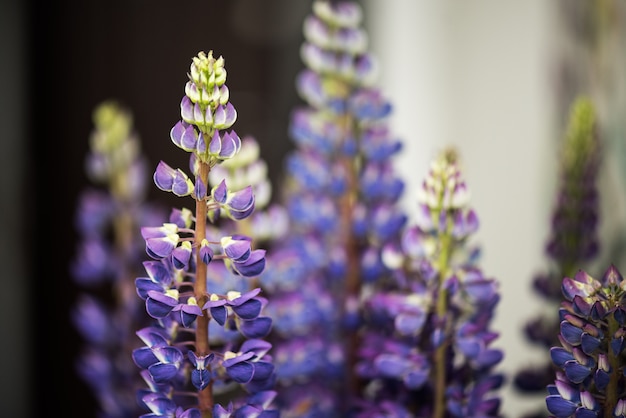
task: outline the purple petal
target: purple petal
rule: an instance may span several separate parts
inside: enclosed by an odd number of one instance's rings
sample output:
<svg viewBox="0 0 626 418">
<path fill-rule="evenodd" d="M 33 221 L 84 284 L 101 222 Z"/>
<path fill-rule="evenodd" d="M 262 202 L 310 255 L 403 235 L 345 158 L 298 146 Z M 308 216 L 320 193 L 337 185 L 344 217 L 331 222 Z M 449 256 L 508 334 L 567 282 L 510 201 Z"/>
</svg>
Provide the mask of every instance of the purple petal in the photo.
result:
<svg viewBox="0 0 626 418">
<path fill-rule="evenodd" d="M 180 322 L 183 327 L 187 328 L 191 327 L 191 326 L 198 316 L 203 316 L 199 306 L 195 305 L 182 304 L 177 306 L 174 310 L 179 311 L 180 315 Z"/>
<path fill-rule="evenodd" d="M 225 114 L 226 112 L 224 127 L 220 129 L 224 129 L 228 128 L 233 125 L 236 120 L 237 116 L 237 114 L 236 110 L 233 105 L 229 102 L 226 105 Z"/>
<path fill-rule="evenodd" d="M 132 358 L 135 364 L 142 369 L 146 369 L 155 364 L 159 363 L 159 361 L 154 354 L 150 348 L 142 347 L 137 349 L 133 350 L 132 354 Z"/>
<path fill-rule="evenodd" d="M 561 347 L 551 347 L 550 352 L 551 358 L 554 364 L 559 367 L 562 368 L 565 362 L 569 361 L 574 360 L 574 356 L 568 351 Z"/>
<path fill-rule="evenodd" d="M 181 147 L 181 140 L 187 126 L 190 126 L 186 124 L 186 123 L 182 121 L 178 121 L 172 128 L 170 132 L 170 137 L 173 143 L 179 147 Z"/>
<path fill-rule="evenodd" d="M 234 107 L 231 103 L 227 103 L 226 106 L 220 105 L 215 109 L 214 118 L 214 126 L 219 130 L 226 129 L 233 125 L 237 117 L 237 113 Z"/>
<path fill-rule="evenodd" d="M 208 265 L 212 260 L 214 255 L 214 253 L 210 245 L 206 239 L 203 239 L 201 243 L 200 250 L 200 255 L 201 259 L 204 263 Z"/>
<path fill-rule="evenodd" d="M 251 253 L 251 244 L 250 240 L 246 239 L 235 239 L 230 236 L 226 236 L 221 239 L 221 244 L 223 249 L 226 256 L 236 263 L 242 263 L 246 261 L 250 257 Z"/>
<path fill-rule="evenodd" d="M 164 395 L 159 393 L 153 393 L 143 397 L 142 400 L 149 409 L 157 416 L 173 416 L 173 414 L 176 409 L 176 404 L 170 399 Z"/>
<path fill-rule="evenodd" d="M 216 155 L 220 154 L 222 145 L 222 142 L 219 135 L 219 131 L 216 130 L 214 134 L 211 139 L 209 146 L 209 150 L 210 154 Z"/>
<path fill-rule="evenodd" d="M 146 309 L 149 315 L 153 317 L 158 319 L 166 317 L 178 303 L 178 300 L 168 295 L 154 291 L 148 291 L 148 297 L 146 300 Z"/>
<path fill-rule="evenodd" d="M 160 259 L 169 256 L 177 246 L 179 236 L 176 234 L 171 234 L 165 237 L 150 238 L 146 239 L 146 249 L 149 255 L 154 258 Z"/>
<path fill-rule="evenodd" d="M 206 197 L 207 191 L 207 187 L 206 185 L 198 175 L 195 180 L 195 185 L 193 195 L 196 200 L 201 201 Z"/>
<path fill-rule="evenodd" d="M 254 367 L 254 371 L 253 380 L 264 380 L 269 379 L 274 371 L 274 365 L 269 362 L 259 361 L 253 363 Z"/>
<path fill-rule="evenodd" d="M 241 352 L 254 352 L 255 356 L 259 358 L 264 356 L 271 348 L 272 344 L 264 340 L 256 339 L 248 339 L 242 344 L 240 348 Z"/>
<path fill-rule="evenodd" d="M 386 377 L 400 378 L 410 369 L 415 365 L 409 360 L 400 356 L 392 354 L 379 354 L 374 361 L 374 365 L 380 374 Z"/>
<path fill-rule="evenodd" d="M 401 313 L 397 315 L 394 321 L 395 327 L 398 332 L 403 335 L 416 335 L 421 329 L 424 324 L 426 319 L 425 315 L 418 315 L 405 313 Z"/>
<path fill-rule="evenodd" d="M 237 151 L 235 140 L 226 132 L 221 139 L 221 148 L 219 154 L 219 158 L 226 159 L 231 158 L 236 155 Z"/>
<path fill-rule="evenodd" d="M 423 370 L 413 370 L 405 374 L 403 381 L 406 387 L 410 389 L 418 389 L 424 385 L 429 377 L 429 373 L 427 369 Z"/>
<path fill-rule="evenodd" d="M 202 414 L 201 414 L 200 410 L 199 410 L 195 408 L 191 408 L 187 410 L 180 414 L 177 411 L 176 416 L 176 418 L 202 418 Z M 181 408 L 179 407 L 179 409 L 183 409 Z"/>
<path fill-rule="evenodd" d="M 614 265 L 610 265 L 609 267 L 603 275 L 602 280 L 604 286 L 614 286 L 614 285 L 618 286 L 622 283 L 623 279 L 621 274 Z"/>
<path fill-rule="evenodd" d="M 277 392 L 272 390 L 265 391 L 259 392 L 253 394 L 248 397 L 248 403 L 253 406 L 263 409 L 269 408 L 274 399 L 277 395 Z"/>
<path fill-rule="evenodd" d="M 245 211 L 249 209 L 254 203 L 254 195 L 252 186 L 248 186 L 241 190 L 234 193 L 230 194 L 226 202 L 227 206 L 231 209 L 237 211 Z"/>
<path fill-rule="evenodd" d="M 195 123 L 194 116 L 194 108 L 193 104 L 190 99 L 186 96 L 184 96 L 181 101 L 181 106 L 180 104 L 181 112 L 181 116 L 184 121 L 191 124 Z"/>
<path fill-rule="evenodd" d="M 234 380 L 239 383 L 247 383 L 251 381 L 254 373 L 254 366 L 249 362 L 240 362 L 226 368 L 226 373 Z"/>
<path fill-rule="evenodd" d="M 181 137 L 181 142 L 180 147 L 186 151 L 190 152 L 196 149 L 198 138 L 198 133 L 192 125 L 188 125 Z"/>
<path fill-rule="evenodd" d="M 475 359 L 478 364 L 482 367 L 490 367 L 501 361 L 503 357 L 503 351 L 496 349 L 488 349 L 481 352 Z"/>
<path fill-rule="evenodd" d="M 194 121 L 193 123 L 197 125 L 204 125 L 205 123 L 205 119 L 204 114 L 201 107 L 199 103 L 196 103 L 193 108 L 193 117 Z"/>
<path fill-rule="evenodd" d="M 155 382 L 156 383 L 163 383 L 168 382 L 174 378 L 178 372 L 178 367 L 173 364 L 163 364 L 159 363 L 151 366 L 147 369 Z"/>
<path fill-rule="evenodd" d="M 611 374 L 603 370 L 598 369 L 596 372 L 594 381 L 596 386 L 600 391 L 604 391 L 608 385 L 610 381 Z"/>
<path fill-rule="evenodd" d="M 219 184 L 212 189 L 211 194 L 211 195 L 216 202 L 221 204 L 225 204 L 227 202 L 228 192 L 228 191 L 225 180 L 223 179 Z"/>
<path fill-rule="evenodd" d="M 233 311 L 242 319 L 252 319 L 257 318 L 261 311 L 262 303 L 257 299 L 251 299 L 238 306 L 232 306 Z"/>
<path fill-rule="evenodd" d="M 153 179 L 156 185 L 160 190 L 167 191 L 171 191 L 173 186 L 174 179 L 176 176 L 176 171 L 164 162 L 160 161 L 157 167 L 153 176 Z"/>
<path fill-rule="evenodd" d="M 588 334 L 589 333 L 583 333 L 581 337 L 581 347 L 584 353 L 590 355 L 594 353 L 596 349 L 598 349 L 601 343 L 601 340 Z"/>
<path fill-rule="evenodd" d="M 262 273 L 265 267 L 265 250 L 253 250 L 246 262 L 242 263 L 232 263 L 231 266 L 233 270 L 237 273 L 242 275 L 246 277 L 252 277 L 257 276 Z"/>
<path fill-rule="evenodd" d="M 576 384 L 581 383 L 591 374 L 591 369 L 578 363 L 577 361 L 569 361 L 564 364 L 563 368 L 567 377 L 571 382 Z"/>
<path fill-rule="evenodd" d="M 223 306 L 215 306 L 210 308 L 210 313 L 212 317 L 219 325 L 223 326 L 225 323 L 227 316 L 227 312 L 226 307 L 222 305 Z"/>
<path fill-rule="evenodd" d="M 177 347 L 171 346 L 157 346 L 152 348 L 155 355 L 162 363 L 171 364 L 180 364 L 184 357 L 181 351 Z"/>
<path fill-rule="evenodd" d="M 182 170 L 178 169 L 174 178 L 171 191 L 176 195 L 180 197 L 182 196 L 186 196 L 192 193 L 194 188 L 193 184 L 189 178 Z"/>
<path fill-rule="evenodd" d="M 171 273 L 168 269 L 162 262 L 156 261 L 144 261 L 143 266 L 146 271 L 148 275 L 154 282 L 161 283 L 167 287 L 172 281 L 172 277 Z"/>
<path fill-rule="evenodd" d="M 179 246 L 174 249 L 171 255 L 173 264 L 175 268 L 180 269 L 178 270 L 185 268 L 188 264 L 190 260 L 192 252 L 191 246 L 188 241 L 183 242 L 183 245 Z M 188 245 L 184 245 L 186 243 Z"/>
<path fill-rule="evenodd" d="M 546 398 L 546 404 L 548 411 L 558 417 L 567 417 L 572 416 L 577 409 L 578 405 L 568 400 L 562 398 L 558 395 L 551 395 Z"/>
<path fill-rule="evenodd" d="M 272 319 L 268 317 L 259 317 L 253 320 L 244 320 L 240 322 L 239 327 L 241 333 L 247 338 L 262 338 L 268 335 L 271 329 L 272 325 Z"/>
<path fill-rule="evenodd" d="M 235 298 L 227 303 L 231 306 L 237 306 L 242 304 L 246 302 L 251 299 L 255 298 L 261 292 L 261 288 L 256 288 L 252 290 L 251 290 L 240 295 L 239 297 Z"/>
<path fill-rule="evenodd" d="M 164 346 L 168 345 L 167 341 L 164 335 L 162 335 L 162 328 L 150 327 L 146 327 L 137 331 L 136 334 L 148 347 Z"/>
<path fill-rule="evenodd" d="M 205 154 L 207 151 L 207 142 L 203 133 L 201 131 L 196 142 L 196 153 L 199 154 Z"/>
<path fill-rule="evenodd" d="M 228 216 L 233 219 L 236 220 L 241 220 L 246 218 L 251 215 L 254 210 L 255 206 L 254 203 L 254 199 L 251 206 L 247 209 L 243 211 L 229 210 L 228 212 Z"/>
<path fill-rule="evenodd" d="M 163 292 L 165 289 L 163 285 L 159 283 L 156 283 L 150 279 L 141 277 L 135 280 L 136 291 L 140 298 L 144 300 L 148 297 L 148 292 L 151 291 Z"/>
<path fill-rule="evenodd" d="M 197 390 L 203 390 L 211 381 L 211 375 L 209 371 L 205 369 L 199 370 L 195 369 L 191 371 L 191 381 L 194 386 Z"/>
<path fill-rule="evenodd" d="M 569 343 L 573 345 L 578 345 L 581 343 L 581 339 L 583 331 L 579 328 L 564 320 L 560 325 L 560 332 L 564 339 Z"/>
<path fill-rule="evenodd" d="M 213 409 L 213 414 L 214 418 L 231 418 L 233 407 L 232 402 L 228 405 L 228 409 L 224 409 L 220 404 L 215 404 L 214 408 Z"/>
</svg>

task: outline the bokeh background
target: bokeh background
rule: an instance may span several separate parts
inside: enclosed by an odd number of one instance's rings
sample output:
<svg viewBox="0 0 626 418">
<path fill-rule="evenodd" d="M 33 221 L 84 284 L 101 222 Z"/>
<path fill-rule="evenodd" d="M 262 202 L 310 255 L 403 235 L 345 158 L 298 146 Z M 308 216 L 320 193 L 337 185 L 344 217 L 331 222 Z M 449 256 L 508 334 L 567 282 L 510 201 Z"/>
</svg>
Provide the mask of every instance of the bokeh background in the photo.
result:
<svg viewBox="0 0 626 418">
<path fill-rule="evenodd" d="M 131 109 L 144 151 L 154 167 L 162 157 L 174 166 L 186 166 L 186 156 L 170 146 L 169 130 L 179 117 L 179 105 L 191 57 L 201 50 L 212 50 L 226 59 L 231 98 L 238 110 L 237 133 L 255 135 L 274 181 L 281 179 L 284 156 L 292 146 L 286 131 L 291 108 L 299 102 L 293 83 L 300 64 L 301 22 L 310 9 L 310 0 L 149 1 L 143 0 L 60 0 L 55 2 L 2 0 L 0 4 L 0 124 L 1 128 L 0 174 L 0 263 L 0 415 L 14 418 L 40 416 L 45 410 L 71 417 L 94 417 L 94 400 L 72 370 L 80 340 L 69 321 L 69 312 L 78 292 L 69 275 L 69 264 L 75 250 L 77 234 L 73 222 L 78 193 L 88 184 L 84 169 L 93 108 L 103 100 L 114 98 Z M 498 345 L 506 351 L 501 368 L 509 374 L 547 354 L 527 343 L 521 330 L 527 318 L 546 307 L 530 288 L 533 274 L 547 266 L 543 248 L 548 235 L 558 173 L 557 155 L 571 101 L 579 94 L 589 94 L 598 107 L 605 153 L 600 174 L 601 211 L 600 238 L 603 253 L 591 273 L 600 275 L 610 261 L 626 272 L 626 251 L 623 244 L 626 219 L 626 4 L 620 0 L 516 1 L 486 0 L 361 0 L 371 47 L 380 64 L 379 86 L 394 105 L 391 127 L 406 144 L 396 166 L 408 185 L 403 202 L 409 212 L 415 204 L 415 190 L 428 169 L 428 161 L 447 144 L 458 147 L 475 208 L 482 221 L 478 238 L 483 248 L 482 271 L 500 280 L 502 297 L 494 326 L 501 334 Z M 508 385 L 504 393 L 503 414 L 515 418 L 543 402 L 542 398 L 522 396 Z M 154 189 L 149 198 L 165 201 L 169 197 Z"/>
</svg>

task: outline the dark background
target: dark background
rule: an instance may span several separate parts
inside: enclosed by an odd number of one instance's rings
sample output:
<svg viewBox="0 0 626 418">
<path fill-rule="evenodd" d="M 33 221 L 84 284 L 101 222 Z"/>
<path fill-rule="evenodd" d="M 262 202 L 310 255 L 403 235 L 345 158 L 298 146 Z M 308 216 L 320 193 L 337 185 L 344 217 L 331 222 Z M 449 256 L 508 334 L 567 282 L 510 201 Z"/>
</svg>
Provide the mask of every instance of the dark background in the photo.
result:
<svg viewBox="0 0 626 418">
<path fill-rule="evenodd" d="M 173 167 L 187 167 L 187 154 L 174 147 L 169 138 L 169 130 L 180 117 L 179 106 L 192 57 L 204 50 L 225 57 L 231 101 L 239 113 L 234 128 L 240 136 L 251 134 L 260 142 L 262 156 L 268 163 L 271 180 L 281 177 L 284 154 L 292 147 L 286 131 L 291 108 L 299 101 L 294 88 L 296 72 L 302 67 L 299 55 L 302 19 L 310 11 L 310 1 L 274 0 L 183 1 L 111 0 L 65 0 L 52 2 L 1 0 L 2 72 L 2 181 L 2 261 L 5 267 L 2 276 L 2 346 L 0 415 L 13 418 L 59 414 L 66 417 L 95 417 L 95 403 L 89 391 L 74 373 L 73 363 L 82 343 L 69 320 L 69 312 L 79 291 L 68 272 L 78 236 L 73 224 L 78 194 L 89 184 L 84 169 L 93 110 L 102 100 L 115 99 L 133 111 L 135 128 L 142 141 L 142 148 L 154 168 L 161 158 Z M 154 187 L 149 198 L 161 199 L 163 194 Z"/>
</svg>

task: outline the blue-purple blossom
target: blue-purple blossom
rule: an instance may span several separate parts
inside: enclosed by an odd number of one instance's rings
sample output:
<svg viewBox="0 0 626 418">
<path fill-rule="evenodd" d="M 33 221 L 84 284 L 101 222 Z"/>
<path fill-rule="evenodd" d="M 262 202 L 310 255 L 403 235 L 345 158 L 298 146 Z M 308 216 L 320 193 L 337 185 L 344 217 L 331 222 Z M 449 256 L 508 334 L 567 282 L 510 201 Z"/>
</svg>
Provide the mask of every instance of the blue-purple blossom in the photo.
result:
<svg viewBox="0 0 626 418">
<path fill-rule="evenodd" d="M 241 138 L 231 128 L 237 115 L 225 83 L 226 75 L 223 58 L 200 52 L 192 61 L 183 99 L 180 105 L 181 118 L 170 131 L 170 138 L 177 147 L 190 154 L 189 165 L 190 175 L 180 168 L 173 168 L 163 161 L 158 164 L 153 179 L 158 188 L 180 197 L 190 197 L 195 203 L 195 209 L 172 209 L 168 222 L 158 226 L 148 226 L 141 229 L 147 255 L 154 259 L 143 263 L 148 277 L 138 277 L 135 282 L 137 295 L 144 300 L 147 314 L 158 322 L 156 327 L 142 330 L 137 334 L 146 345 L 133 351 L 134 363 L 144 371 L 143 375 L 149 388 L 138 390 L 139 403 L 153 412 L 144 416 L 198 417 L 212 414 L 223 416 L 233 411 L 235 417 L 277 416 L 270 407 L 272 396 L 259 403 L 258 394 L 271 389 L 275 380 L 274 366 L 267 352 L 271 346 L 256 339 L 269 335 L 273 320 L 262 313 L 267 300 L 260 295 L 261 290 L 239 279 L 254 278 L 262 273 L 265 267 L 265 250 L 256 248 L 253 239 L 240 233 L 224 233 L 221 214 L 233 221 L 245 221 L 255 210 L 254 188 L 248 185 L 232 191 L 224 180 L 209 176 L 212 169 L 225 161 L 234 161 L 242 146 Z M 236 409 L 226 410 L 213 401 L 213 388 L 244 405 Z M 197 395 L 191 406 L 175 393 L 190 391 Z M 238 385 L 248 397 L 236 393 Z M 231 351 L 235 345 L 240 347 L 238 352 Z"/>
<path fill-rule="evenodd" d="M 431 168 L 418 193 L 419 203 L 416 224 L 404 229 L 402 239 L 387 244 L 381 256 L 382 263 L 394 272 L 394 278 L 380 286 L 374 283 L 370 295 L 365 301 L 364 314 L 367 320 L 363 343 L 359 349 L 358 372 L 370 388 L 358 403 L 358 417 L 369 417 L 383 403 L 396 406 L 391 416 L 421 416 L 438 417 L 499 416 L 500 400 L 496 393 L 503 383 L 503 377 L 493 371 L 503 357 L 502 351 L 491 346 L 499 335 L 489 328 L 499 298 L 497 281 L 484 275 L 476 264 L 469 238 L 479 225 L 476 213 L 469 208 L 469 192 L 458 165 L 456 154 L 453 150 L 447 150 L 431 163 Z"/>
<path fill-rule="evenodd" d="M 93 113 L 94 128 L 89 136 L 90 145 L 85 166 L 86 172 L 92 185 L 80 195 L 76 216 L 76 225 L 80 238 L 75 257 L 70 268 L 74 278 L 82 288 L 72 318 L 85 343 L 76 363 L 77 371 L 95 395 L 99 417 L 124 417 L 137 416 L 142 412 L 129 394 L 141 381 L 132 364 L 131 351 L 137 347 L 134 330 L 150 323 L 153 319 L 142 314 L 142 302 L 133 295 L 133 279 L 141 272 L 144 244 L 139 234 L 139 225 L 155 225 L 164 221 L 165 216 L 156 205 L 145 202 L 147 191 L 147 163 L 142 155 L 138 136 L 133 131 L 132 116 L 128 109 L 113 101 L 105 101 L 98 105 Z M 148 277 L 143 278 L 141 293 L 146 297 L 149 290 L 164 291 L 171 279 L 151 270 Z"/>
<path fill-rule="evenodd" d="M 623 416 L 626 399 L 623 389 L 626 384 L 624 354 L 626 347 L 624 340 L 626 333 L 626 282 L 615 266 L 611 265 L 604 273 L 599 281 L 583 270 L 579 270 L 573 277 L 564 277 L 562 281 L 562 294 L 564 299 L 559 309 L 560 329 L 558 336 L 560 344 L 550 349 L 551 361 L 557 367 L 556 378 L 553 383 L 547 386 L 546 408 L 555 417 L 590 417 Z"/>
</svg>

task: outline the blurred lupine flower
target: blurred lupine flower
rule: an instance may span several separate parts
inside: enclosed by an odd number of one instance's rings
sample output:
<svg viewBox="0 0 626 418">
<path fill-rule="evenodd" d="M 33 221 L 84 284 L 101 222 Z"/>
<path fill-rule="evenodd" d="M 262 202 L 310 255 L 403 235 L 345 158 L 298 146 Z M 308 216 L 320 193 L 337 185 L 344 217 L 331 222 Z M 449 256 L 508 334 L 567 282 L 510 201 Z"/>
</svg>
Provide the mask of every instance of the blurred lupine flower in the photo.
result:
<svg viewBox="0 0 626 418">
<path fill-rule="evenodd" d="M 553 364 L 557 367 L 556 380 L 547 387 L 548 393 L 546 400 L 547 409 L 553 417 L 625 417 L 626 395 L 625 358 L 626 343 L 624 339 L 626 335 L 626 282 L 615 266 L 611 265 L 604 273 L 600 281 L 596 279 L 583 270 L 579 270 L 573 277 L 565 277 L 562 281 L 562 293 L 564 298 L 559 309 L 560 329 L 558 336 L 560 344 L 550 349 L 550 353 Z"/>
<path fill-rule="evenodd" d="M 539 296 L 556 307 L 561 299 L 560 285 L 562 277 L 571 277 L 579 266 L 585 266 L 592 262 L 599 252 L 599 244 L 597 236 L 598 206 L 597 178 L 600 159 L 600 147 L 594 106 L 588 98 L 581 96 L 571 106 L 568 125 L 561 148 L 560 177 L 552 219 L 552 229 L 545 250 L 550 265 L 547 272 L 538 274 L 533 281 L 533 288 Z M 541 396 L 546 385 L 553 381 L 554 369 L 550 364 L 550 360 L 546 358 L 540 363 L 518 371 L 514 381 L 516 389 Z M 530 343 L 548 348 L 558 343 L 559 317 L 540 314 L 530 320 L 525 327 L 525 334 Z M 543 416 L 543 412 L 539 411 L 537 416 Z"/>
<path fill-rule="evenodd" d="M 272 306 L 268 309 L 276 322 L 271 337 L 274 344 L 279 390 L 277 401 L 285 417 L 345 417 L 361 390 L 354 368 L 361 323 L 360 300 L 365 284 L 382 280 L 389 271 L 382 263 L 382 247 L 387 242 L 398 241 L 406 216 L 395 206 L 403 190 L 403 183 L 394 175 L 391 159 L 401 148 L 400 142 L 392 138 L 386 124 L 392 107 L 373 86 L 377 73 L 373 58 L 367 51 L 367 35 L 361 27 L 363 14 L 358 2 L 313 1 L 311 14 L 304 19 L 303 30 L 305 41 L 300 51 L 305 67 L 298 75 L 296 82 L 298 93 L 305 103 L 293 110 L 289 132 L 297 148 L 286 158 L 286 180 L 282 190 L 285 206 L 289 212 L 289 233 L 273 249 L 266 272 L 260 277 L 261 286 L 272 295 Z"/>
<path fill-rule="evenodd" d="M 189 196 L 195 200 L 195 211 L 184 208 L 171 210 L 169 221 L 159 226 L 145 226 L 141 230 L 146 252 L 153 259 L 144 263 L 147 276 L 136 278 L 136 291 L 156 325 L 136 331 L 145 346 L 134 350 L 133 357 L 149 387 L 138 391 L 138 402 L 153 412 L 143 416 L 210 416 L 229 417 L 278 416 L 271 406 L 275 374 L 269 351 L 272 344 L 259 340 L 269 334 L 273 320 L 263 313 L 267 300 L 260 296 L 260 288 L 254 288 L 240 278 L 256 278 L 265 269 L 265 250 L 255 248 L 251 238 L 241 233 L 225 233 L 218 224 L 223 215 L 231 221 L 246 220 L 255 210 L 255 194 L 252 186 L 242 184 L 240 179 L 217 179 L 209 173 L 223 161 L 235 161 L 243 143 L 234 130 L 226 131 L 236 121 L 236 110 L 229 101 L 223 57 L 215 58 L 211 50 L 207 55 L 203 51 L 193 58 L 181 106 L 181 120 L 171 129 L 170 136 L 173 144 L 190 153 L 190 176 L 183 169 L 174 169 L 161 160 L 152 178 L 158 188 L 180 196 Z M 231 403 L 226 409 L 214 400 L 218 394 Z M 230 189 L 228 182 L 239 185 L 237 189 Z"/>
<path fill-rule="evenodd" d="M 383 256 L 384 264 L 395 272 L 395 277 L 373 287 L 363 303 L 367 326 L 359 353 L 358 371 L 367 383 L 356 417 L 392 416 L 397 417 L 476 417 L 499 416 L 500 399 L 496 393 L 503 383 L 503 376 L 493 371 L 503 357 L 501 350 L 491 347 L 498 334 L 489 328 L 499 297 L 496 280 L 485 277 L 475 262 L 475 249 L 471 248 L 469 240 L 478 227 L 478 219 L 475 212 L 468 207 L 469 193 L 453 150 L 447 150 L 432 162 L 430 171 L 419 192 L 419 213 L 415 225 L 405 230 L 399 246 L 394 242 L 386 244 Z"/>
<path fill-rule="evenodd" d="M 138 238 L 139 224 L 153 225 L 163 221 L 165 215 L 157 206 L 146 202 L 147 164 L 141 153 L 139 138 L 133 131 L 132 115 L 116 101 L 106 101 L 99 104 L 93 111 L 94 128 L 91 133 L 89 152 L 86 159 L 86 173 L 93 184 L 79 196 L 76 218 L 76 226 L 81 238 L 71 268 L 73 278 L 83 289 L 72 315 L 75 326 L 86 343 L 76 365 L 79 373 L 94 393 L 101 417 L 136 417 L 140 412 L 133 396 L 129 395 L 142 380 L 134 371 L 129 353 L 138 346 L 134 333 L 137 328 L 149 324 L 134 294 L 134 278 L 142 268 L 143 241 Z"/>
</svg>

